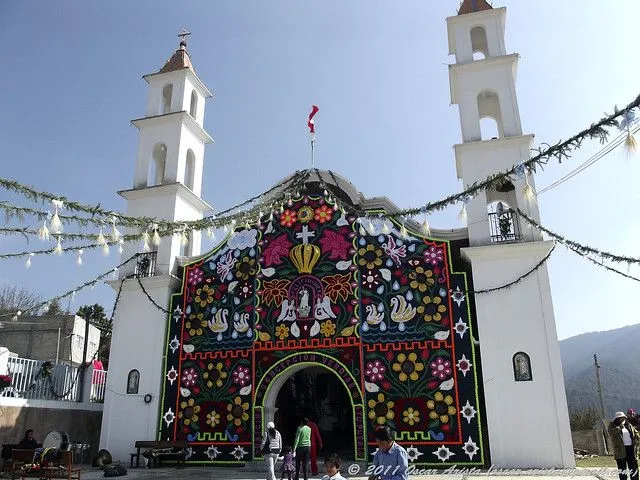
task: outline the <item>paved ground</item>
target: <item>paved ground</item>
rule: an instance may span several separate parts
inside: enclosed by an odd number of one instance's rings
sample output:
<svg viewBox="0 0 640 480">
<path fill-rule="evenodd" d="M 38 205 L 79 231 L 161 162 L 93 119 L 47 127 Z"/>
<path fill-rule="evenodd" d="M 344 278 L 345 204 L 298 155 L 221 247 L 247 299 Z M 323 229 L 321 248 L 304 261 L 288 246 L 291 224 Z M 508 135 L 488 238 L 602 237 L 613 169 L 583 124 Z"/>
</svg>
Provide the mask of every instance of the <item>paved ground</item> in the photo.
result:
<svg viewBox="0 0 640 480">
<path fill-rule="evenodd" d="M 180 469 L 169 467 L 163 467 L 150 470 L 142 468 L 129 469 L 126 478 L 145 480 L 157 479 L 190 480 L 200 479 L 205 480 L 251 480 L 266 479 L 265 474 L 261 472 L 248 472 L 241 469 L 210 467 L 189 467 Z M 463 472 L 446 474 L 447 480 L 485 480 L 489 477 L 493 480 L 546 480 L 565 479 L 575 477 L 586 480 L 616 480 L 618 477 L 614 469 L 588 469 L 580 468 L 575 470 L 561 471 L 533 472 L 524 470 L 519 472 L 485 472 L 468 475 Z M 82 480 L 95 480 L 104 478 L 102 470 L 88 469 L 82 472 Z M 441 480 L 445 474 L 436 475 L 420 475 L 416 471 L 409 479 L 414 480 Z M 345 477 L 355 480 L 367 480 L 366 476 L 352 476 L 345 473 Z M 308 480 L 319 480 L 322 476 L 312 476 Z"/>
</svg>

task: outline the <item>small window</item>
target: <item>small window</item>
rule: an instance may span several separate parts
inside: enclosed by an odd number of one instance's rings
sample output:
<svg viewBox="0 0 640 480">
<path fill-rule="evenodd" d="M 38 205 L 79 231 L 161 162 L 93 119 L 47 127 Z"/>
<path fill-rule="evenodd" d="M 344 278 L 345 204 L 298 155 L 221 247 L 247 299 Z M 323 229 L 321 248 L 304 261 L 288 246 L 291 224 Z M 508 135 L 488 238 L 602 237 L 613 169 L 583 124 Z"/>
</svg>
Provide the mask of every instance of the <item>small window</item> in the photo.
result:
<svg viewBox="0 0 640 480">
<path fill-rule="evenodd" d="M 192 150 L 188 149 L 186 157 L 185 176 L 185 183 L 184 181 L 185 186 L 193 191 L 194 186 L 195 172 L 195 156 Z"/>
<path fill-rule="evenodd" d="M 532 381 L 532 376 L 530 359 L 527 353 L 521 352 L 517 352 L 513 357 L 513 361 L 514 377 L 515 381 Z"/>
<path fill-rule="evenodd" d="M 137 394 L 139 389 L 139 382 L 140 376 L 139 371 L 134 369 L 129 372 L 127 383 L 127 394 Z"/>
<path fill-rule="evenodd" d="M 472 48 L 474 55 L 474 60 L 484 59 L 489 56 L 488 47 L 487 37 L 485 28 L 482 26 L 475 26 L 470 32 Z M 476 53 L 481 54 L 476 57 Z"/>
<path fill-rule="evenodd" d="M 190 111 L 190 115 L 195 119 L 196 119 L 198 98 L 197 94 L 195 90 L 193 90 L 191 94 Z"/>
</svg>

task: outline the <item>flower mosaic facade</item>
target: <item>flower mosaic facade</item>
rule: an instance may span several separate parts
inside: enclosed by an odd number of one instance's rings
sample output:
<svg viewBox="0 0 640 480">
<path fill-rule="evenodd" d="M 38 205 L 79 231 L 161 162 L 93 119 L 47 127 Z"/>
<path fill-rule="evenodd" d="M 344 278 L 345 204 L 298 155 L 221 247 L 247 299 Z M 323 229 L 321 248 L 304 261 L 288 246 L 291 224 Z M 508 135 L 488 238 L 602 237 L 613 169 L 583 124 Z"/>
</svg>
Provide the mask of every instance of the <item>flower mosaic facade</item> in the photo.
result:
<svg viewBox="0 0 640 480">
<path fill-rule="evenodd" d="M 159 439 L 187 439 L 192 453 L 187 462 L 229 464 L 245 462 L 258 457 L 263 428 L 265 398 L 270 394 L 269 386 L 277 377 L 290 375 L 290 369 L 301 364 L 321 366 L 335 374 L 349 394 L 353 410 L 354 460 L 370 459 L 376 449 L 372 429 L 386 424 L 396 431 L 398 441 L 410 450 L 412 463 L 434 466 L 487 466 L 488 450 L 482 423 L 483 412 L 479 355 L 474 352 L 468 276 L 452 257 L 463 245 L 423 238 L 413 233 L 403 239 L 394 225 L 376 230 L 360 224 L 355 216 L 342 212 L 322 196 L 305 196 L 292 201 L 279 215 L 263 219 L 257 227 L 236 231 L 210 253 L 183 268 L 183 288 L 173 297 L 167 340 L 164 388 Z"/>
</svg>

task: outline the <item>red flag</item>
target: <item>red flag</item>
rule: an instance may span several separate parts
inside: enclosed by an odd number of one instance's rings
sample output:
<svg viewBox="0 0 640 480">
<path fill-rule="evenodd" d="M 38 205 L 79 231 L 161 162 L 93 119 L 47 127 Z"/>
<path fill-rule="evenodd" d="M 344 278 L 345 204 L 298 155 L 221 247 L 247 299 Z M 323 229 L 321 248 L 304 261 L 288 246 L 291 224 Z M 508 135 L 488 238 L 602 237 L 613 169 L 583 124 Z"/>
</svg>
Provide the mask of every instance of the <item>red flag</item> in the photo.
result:
<svg viewBox="0 0 640 480">
<path fill-rule="evenodd" d="M 313 104 L 311 113 L 309 114 L 308 127 L 310 128 L 310 132 L 311 134 L 315 134 L 314 123 L 313 118 L 318 111 L 319 110 L 317 106 Z"/>
</svg>

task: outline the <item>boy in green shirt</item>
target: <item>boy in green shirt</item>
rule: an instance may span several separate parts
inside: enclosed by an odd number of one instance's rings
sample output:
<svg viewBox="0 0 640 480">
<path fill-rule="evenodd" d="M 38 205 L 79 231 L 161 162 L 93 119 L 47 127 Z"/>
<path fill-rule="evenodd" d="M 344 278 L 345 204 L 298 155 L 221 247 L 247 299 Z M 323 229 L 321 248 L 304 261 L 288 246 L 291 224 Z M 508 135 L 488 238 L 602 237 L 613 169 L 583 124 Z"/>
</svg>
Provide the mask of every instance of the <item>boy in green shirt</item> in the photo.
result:
<svg viewBox="0 0 640 480">
<path fill-rule="evenodd" d="M 299 479 L 300 466 L 302 465 L 304 480 L 308 480 L 308 464 L 311 446 L 311 429 L 307 424 L 308 420 L 305 416 L 301 421 L 296 433 L 294 444 L 294 449 L 296 456 L 296 467 L 295 480 Z"/>
</svg>

